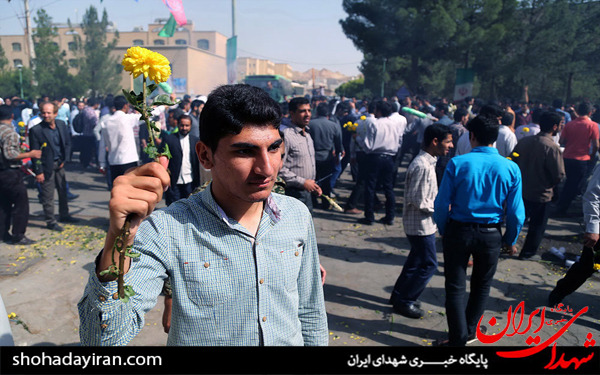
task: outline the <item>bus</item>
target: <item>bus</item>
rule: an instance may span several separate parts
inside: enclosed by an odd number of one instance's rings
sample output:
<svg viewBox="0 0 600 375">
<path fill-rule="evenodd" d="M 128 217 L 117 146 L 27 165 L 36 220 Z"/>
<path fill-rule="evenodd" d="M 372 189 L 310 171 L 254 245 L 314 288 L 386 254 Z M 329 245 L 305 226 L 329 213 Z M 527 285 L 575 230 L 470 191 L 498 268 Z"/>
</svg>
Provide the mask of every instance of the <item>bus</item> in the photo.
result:
<svg viewBox="0 0 600 375">
<path fill-rule="evenodd" d="M 244 78 L 244 83 L 260 88 L 268 92 L 272 98 L 278 102 L 283 102 L 285 97 L 288 96 L 295 95 L 294 89 L 290 80 L 280 75 L 249 75 Z M 269 89 L 269 81 L 271 85 Z"/>
</svg>

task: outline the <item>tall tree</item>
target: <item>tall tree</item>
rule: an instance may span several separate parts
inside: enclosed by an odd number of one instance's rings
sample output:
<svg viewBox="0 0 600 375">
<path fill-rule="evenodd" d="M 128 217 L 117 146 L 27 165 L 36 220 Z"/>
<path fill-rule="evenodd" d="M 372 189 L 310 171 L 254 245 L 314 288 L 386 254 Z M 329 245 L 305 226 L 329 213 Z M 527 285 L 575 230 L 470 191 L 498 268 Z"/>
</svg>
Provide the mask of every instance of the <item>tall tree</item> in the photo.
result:
<svg viewBox="0 0 600 375">
<path fill-rule="evenodd" d="M 36 58 L 34 62 L 35 66 L 35 80 L 37 83 L 37 93 L 47 95 L 53 98 L 75 95 L 73 85 L 73 76 L 68 73 L 68 67 L 64 57 L 66 52 L 60 50 L 59 46 L 55 39 L 58 35 L 57 29 L 52 23 L 52 18 L 48 15 L 44 9 L 39 9 L 34 20 L 36 24 L 36 28 L 33 34 Z"/>
<path fill-rule="evenodd" d="M 4 70 L 5 66 L 6 68 L 8 64 L 8 61 L 6 57 L 5 52 L 1 44 L 0 45 L 0 71 Z"/>
<path fill-rule="evenodd" d="M 120 80 L 120 73 L 117 69 L 119 62 L 116 57 L 111 57 L 110 53 L 116 45 L 118 40 L 118 32 L 115 32 L 113 39 L 108 42 L 108 30 L 109 22 L 106 10 L 104 10 L 101 19 L 98 18 L 98 11 L 94 6 L 90 6 L 83 17 L 81 25 L 86 40 L 78 39 L 82 45 L 83 56 L 80 60 L 80 68 L 78 76 L 86 84 L 89 89 L 91 96 L 108 93 L 114 93 L 118 91 Z"/>
</svg>

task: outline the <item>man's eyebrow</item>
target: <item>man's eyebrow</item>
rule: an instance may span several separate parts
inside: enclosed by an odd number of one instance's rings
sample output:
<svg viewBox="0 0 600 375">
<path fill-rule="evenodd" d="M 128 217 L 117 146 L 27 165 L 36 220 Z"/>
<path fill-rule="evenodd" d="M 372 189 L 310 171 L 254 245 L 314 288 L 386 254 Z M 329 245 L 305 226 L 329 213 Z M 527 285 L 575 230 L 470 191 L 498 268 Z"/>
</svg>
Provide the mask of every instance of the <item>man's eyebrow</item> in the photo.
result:
<svg viewBox="0 0 600 375">
<path fill-rule="evenodd" d="M 240 143 L 235 143 L 230 146 L 230 147 L 234 148 L 247 149 L 251 149 L 260 148 L 256 144 L 244 142 L 238 142 Z M 277 147 L 281 145 L 284 139 L 280 138 L 279 139 L 273 142 L 269 147 Z"/>
</svg>

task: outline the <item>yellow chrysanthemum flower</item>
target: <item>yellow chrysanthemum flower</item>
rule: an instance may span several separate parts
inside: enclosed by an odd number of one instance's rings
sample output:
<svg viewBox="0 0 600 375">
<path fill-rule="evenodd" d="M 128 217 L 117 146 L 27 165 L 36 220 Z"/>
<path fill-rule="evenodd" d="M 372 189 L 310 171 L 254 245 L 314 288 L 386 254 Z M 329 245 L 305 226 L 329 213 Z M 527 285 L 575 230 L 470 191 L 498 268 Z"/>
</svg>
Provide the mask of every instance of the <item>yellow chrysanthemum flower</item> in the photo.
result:
<svg viewBox="0 0 600 375">
<path fill-rule="evenodd" d="M 15 317 L 17 316 L 16 313 L 12 312 L 9 314 L 8 313 L 8 318 L 11 319 L 17 318 Z"/>
<path fill-rule="evenodd" d="M 43 148 L 47 146 L 47 144 L 45 141 L 43 144 L 42 142 L 41 148 Z"/>
<path fill-rule="evenodd" d="M 362 121 L 366 120 L 366 116 L 364 115 L 363 114 L 360 118 L 360 120 L 364 120 Z"/>
<path fill-rule="evenodd" d="M 521 156 L 518 154 L 519 153 L 514 152 L 513 151 L 512 156 L 517 157 Z"/>
<path fill-rule="evenodd" d="M 123 69 L 131 73 L 135 79 L 140 75 L 143 74 L 145 78 L 148 78 L 157 83 L 165 82 L 171 74 L 171 70 L 168 59 L 164 56 L 160 54 L 138 46 L 136 46 L 128 49 L 122 61 Z"/>
<path fill-rule="evenodd" d="M 22 121 L 19 121 L 18 124 L 19 127 L 24 127 L 25 125 L 26 124 Z"/>
<path fill-rule="evenodd" d="M 599 269 L 600 271 L 600 264 L 596 263 L 593 265 L 594 270 L 598 271 Z"/>
<path fill-rule="evenodd" d="M 529 132 L 531 130 L 527 127 L 524 127 L 522 130 L 525 132 Z"/>
</svg>

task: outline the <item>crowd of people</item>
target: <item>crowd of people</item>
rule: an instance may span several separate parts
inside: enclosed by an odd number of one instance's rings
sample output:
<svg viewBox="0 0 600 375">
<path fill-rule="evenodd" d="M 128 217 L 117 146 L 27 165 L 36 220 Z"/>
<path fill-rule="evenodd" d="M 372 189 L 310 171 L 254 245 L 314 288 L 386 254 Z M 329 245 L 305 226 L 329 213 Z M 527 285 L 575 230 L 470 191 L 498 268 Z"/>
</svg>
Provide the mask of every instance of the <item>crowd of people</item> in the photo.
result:
<svg viewBox="0 0 600 375">
<path fill-rule="evenodd" d="M 576 196 L 583 195 L 586 230 L 584 255 L 574 269 L 549 296 L 549 305 L 559 303 L 589 277 L 598 240 L 600 217 L 600 172 L 594 172 L 600 141 L 598 119 L 600 112 L 588 101 L 565 106 L 557 99 L 550 105 L 525 99 L 521 102 L 485 102 L 471 97 L 454 103 L 442 98 L 431 100 L 416 96 L 365 99 L 298 96 L 279 104 L 262 90 L 244 85 L 225 85 L 206 96 L 183 96 L 175 106 L 158 106 L 152 113 L 161 133 L 155 139 L 160 150 L 167 144 L 172 156 L 168 174 L 144 153 L 149 133 L 123 95 L 75 100 L 42 98 L 32 103 L 17 97 L 5 99 L 0 107 L 0 201 L 0 227 L 3 241 L 12 244 L 33 244 L 25 234 L 29 211 L 23 176 L 34 177 L 48 230 L 63 231 L 59 222 L 77 222 L 69 213 L 68 201 L 77 197 L 70 192 L 63 165 L 78 151 L 82 169 L 105 173 L 107 188 L 111 190 L 111 223 L 104 248 L 80 304 L 82 344 L 124 344 L 143 327 L 143 313 L 153 307 L 168 277 L 171 289 L 166 326 L 170 327 L 169 343 L 192 345 L 324 345 L 328 339 L 322 287 L 326 271 L 320 266 L 311 215 L 315 209 L 330 210 L 340 202 L 346 215 L 356 215 L 360 225 L 394 225 L 397 212 L 395 190 L 401 186 L 398 170 L 407 162 L 403 188 L 402 223 L 411 248 L 388 301 L 396 313 L 413 319 L 424 316 L 418 300 L 438 266 L 436 236 L 442 236 L 447 314 L 449 338 L 437 344 L 463 346 L 475 337 L 476 324 L 482 316 L 501 251 L 524 261 L 539 260 L 538 250 L 550 216 L 566 217 Z M 136 251 L 149 256 L 125 266 L 138 296 L 123 310 L 113 310 L 114 279 L 98 273 L 113 261 L 110 251 L 124 219 L 130 215 L 137 216 L 130 240 Z M 350 196 L 344 198 L 335 190 L 341 175 L 348 168 L 353 184 Z M 529 225 L 524 246 L 517 250 L 517 238 L 525 222 Z M 286 198 L 271 192 L 276 180 L 284 182 Z M 168 207 L 147 216 L 164 195 Z M 59 193 L 59 218 L 54 216 L 54 189 Z M 473 267 L 467 301 L 467 267 Z M 379 202 L 378 192 L 382 192 L 386 202 Z M 276 260 L 268 250 L 277 248 Z M 378 209 L 385 213 L 376 220 Z M 197 282 L 207 285 L 196 290 Z"/>
</svg>

